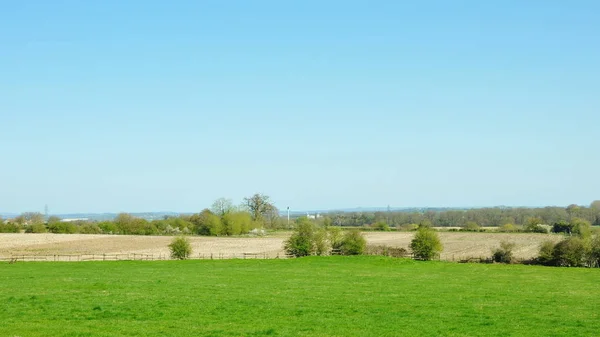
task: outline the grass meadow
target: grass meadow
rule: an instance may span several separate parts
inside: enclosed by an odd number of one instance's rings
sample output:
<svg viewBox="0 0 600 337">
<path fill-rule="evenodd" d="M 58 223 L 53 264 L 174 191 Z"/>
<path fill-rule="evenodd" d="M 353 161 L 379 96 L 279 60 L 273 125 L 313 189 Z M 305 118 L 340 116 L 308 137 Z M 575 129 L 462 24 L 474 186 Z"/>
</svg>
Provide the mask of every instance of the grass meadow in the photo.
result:
<svg viewBox="0 0 600 337">
<path fill-rule="evenodd" d="M 310 257 L 290 260 L 156 261 L 26 263 L 0 264 L 0 336 L 596 336 L 600 330 L 600 269 L 560 268 L 517 265 L 462 264 L 443 262 L 425 262 L 379 257 Z"/>
</svg>

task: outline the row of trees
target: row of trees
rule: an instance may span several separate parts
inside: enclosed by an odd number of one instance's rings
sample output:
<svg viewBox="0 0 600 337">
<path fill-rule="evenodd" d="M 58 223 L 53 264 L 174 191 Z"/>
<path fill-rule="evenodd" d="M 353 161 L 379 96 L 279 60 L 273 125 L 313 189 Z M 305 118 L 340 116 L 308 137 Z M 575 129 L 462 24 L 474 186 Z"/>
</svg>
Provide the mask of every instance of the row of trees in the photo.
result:
<svg viewBox="0 0 600 337">
<path fill-rule="evenodd" d="M 480 226 L 487 226 L 498 227 L 509 224 L 516 226 L 526 226 L 533 219 L 539 220 L 540 224 L 552 224 L 562 221 L 570 221 L 575 218 L 583 219 L 596 226 L 600 226 L 600 200 L 591 203 L 589 207 L 574 205 L 566 207 L 522 208 L 506 208 L 502 207 L 459 210 L 431 209 L 408 211 L 370 212 L 355 212 L 351 213 L 343 212 L 331 213 L 320 219 L 322 223 L 338 226 L 377 226 L 381 229 L 381 224 L 385 224 L 389 227 L 400 227 L 413 224 L 437 227 L 463 227 L 470 223 Z"/>
<path fill-rule="evenodd" d="M 76 233 L 89 234 L 118 234 L 141 235 L 162 235 L 189 234 L 223 236 L 237 235 L 249 233 L 252 229 L 273 228 L 278 228 L 282 226 L 282 222 L 279 216 L 279 212 L 268 196 L 261 194 L 257 194 L 244 199 L 241 205 L 235 206 L 231 200 L 223 198 L 216 200 L 210 208 L 205 209 L 199 213 L 190 215 L 184 215 L 149 221 L 126 213 L 121 213 L 113 221 L 83 221 L 63 222 L 60 218 L 52 216 L 45 220 L 43 215 L 39 213 L 25 213 L 13 219 L 6 221 L 0 219 L 0 232 L 16 233 L 22 231 L 29 233 L 42 233 L 46 232 L 68 234 Z"/>
</svg>

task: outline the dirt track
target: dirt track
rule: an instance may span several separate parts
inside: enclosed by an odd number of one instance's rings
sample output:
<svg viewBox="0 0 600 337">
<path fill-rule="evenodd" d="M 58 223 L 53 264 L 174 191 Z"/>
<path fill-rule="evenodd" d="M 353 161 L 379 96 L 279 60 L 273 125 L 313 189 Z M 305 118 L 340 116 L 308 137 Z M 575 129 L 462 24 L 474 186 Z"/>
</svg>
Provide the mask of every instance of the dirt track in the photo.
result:
<svg viewBox="0 0 600 337">
<path fill-rule="evenodd" d="M 8 257 L 12 255 L 94 254 L 128 254 L 126 253 L 165 255 L 169 253 L 168 246 L 173 237 L 165 236 L 88 235 L 76 234 L 0 234 L 0 257 Z M 471 257 L 490 256 L 492 248 L 496 247 L 504 240 L 516 243 L 515 253 L 518 258 L 529 258 L 537 255 L 539 244 L 545 240 L 559 241 L 561 237 L 556 235 L 536 234 L 471 233 L 441 232 L 440 236 L 444 245 L 442 259 L 461 259 Z M 264 253 L 272 257 L 283 253 L 282 247 L 287 235 L 278 234 L 274 236 L 251 238 L 191 237 L 193 248 L 195 254 L 223 254 Z M 365 234 L 369 244 L 378 245 L 385 245 L 408 248 L 414 233 L 409 232 L 372 232 Z"/>
</svg>

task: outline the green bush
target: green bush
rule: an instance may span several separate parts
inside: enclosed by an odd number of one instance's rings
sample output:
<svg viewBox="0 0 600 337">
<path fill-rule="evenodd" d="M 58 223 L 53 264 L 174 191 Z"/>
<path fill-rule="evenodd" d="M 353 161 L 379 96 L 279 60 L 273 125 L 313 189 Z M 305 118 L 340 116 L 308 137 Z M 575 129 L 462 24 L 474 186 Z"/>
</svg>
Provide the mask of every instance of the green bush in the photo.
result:
<svg viewBox="0 0 600 337">
<path fill-rule="evenodd" d="M 315 237 L 315 231 L 314 224 L 309 220 L 305 218 L 301 218 L 296 221 L 296 230 L 284 244 L 284 249 L 288 255 L 291 255 L 297 257 L 309 256 L 316 252 Z"/>
<path fill-rule="evenodd" d="M 328 239 L 330 243 L 331 248 L 336 251 L 338 251 L 341 249 L 342 241 L 343 237 L 341 228 L 337 227 L 329 227 L 327 231 L 328 231 Z"/>
<path fill-rule="evenodd" d="M 539 254 L 537 259 L 538 263 L 545 265 L 553 265 L 554 263 L 554 258 L 553 254 L 554 254 L 555 243 L 551 241 L 547 240 L 549 241 L 544 241 L 540 246 Z"/>
<path fill-rule="evenodd" d="M 331 247 L 330 243 L 328 239 L 328 232 L 324 229 L 320 229 L 315 232 L 314 237 L 315 254 L 320 256 L 323 255 L 327 255 L 331 251 Z"/>
<path fill-rule="evenodd" d="M 481 227 L 476 223 L 472 221 L 468 221 L 461 229 L 461 231 L 475 232 L 479 232 L 481 229 Z"/>
<path fill-rule="evenodd" d="M 10 222 L 6 223 L 0 222 L 0 233 L 18 233 L 20 232 L 20 228 L 18 225 L 18 224 Z"/>
<path fill-rule="evenodd" d="M 173 239 L 171 243 L 169 244 L 169 248 L 171 253 L 171 257 L 175 259 L 184 260 L 188 258 L 192 253 L 192 249 L 191 244 L 188 238 L 183 236 L 180 236 Z"/>
<path fill-rule="evenodd" d="M 513 250 L 516 245 L 510 242 L 502 241 L 499 248 L 496 248 L 493 252 L 492 258 L 494 262 L 503 263 L 511 263 L 515 262 L 513 254 Z"/>
<path fill-rule="evenodd" d="M 47 231 L 46 225 L 41 223 L 35 223 L 37 224 L 33 224 L 26 227 L 25 232 L 26 233 L 46 233 Z"/>
<path fill-rule="evenodd" d="M 98 226 L 104 234 L 120 234 L 120 231 L 118 227 L 114 222 L 109 221 L 106 221 L 98 223 Z"/>
<path fill-rule="evenodd" d="M 514 232 L 518 232 L 519 230 L 519 228 L 513 224 L 509 223 L 508 223 L 499 227 L 498 230 L 500 232 L 505 232 L 509 233 Z"/>
<path fill-rule="evenodd" d="M 366 240 L 362 234 L 359 230 L 350 230 L 345 233 L 341 244 L 340 251 L 342 255 L 359 255 L 363 254 L 366 248 Z"/>
<path fill-rule="evenodd" d="M 571 234 L 573 228 L 572 224 L 569 223 L 563 220 L 562 220 L 553 224 L 552 228 L 552 232 L 555 233 L 562 233 Z"/>
<path fill-rule="evenodd" d="M 425 260 L 430 260 L 438 256 L 441 252 L 443 248 L 437 232 L 428 228 L 420 228 L 416 233 L 410 245 L 414 256 L 417 258 Z"/>
<path fill-rule="evenodd" d="M 77 228 L 73 223 L 69 222 L 54 222 L 48 224 L 48 231 L 52 233 L 59 234 L 72 234 L 77 233 Z"/>
<path fill-rule="evenodd" d="M 101 234 L 102 232 L 101 228 L 96 224 L 92 223 L 88 223 L 81 225 L 79 228 L 79 233 L 84 234 Z"/>
<path fill-rule="evenodd" d="M 380 221 L 372 225 L 373 229 L 377 231 L 390 231 L 390 226 L 386 223 L 382 221 Z"/>
<path fill-rule="evenodd" d="M 571 222 L 572 230 L 573 234 L 577 235 L 582 238 L 585 239 L 590 238 L 592 232 L 591 228 L 591 224 L 589 221 L 582 219 L 578 218 L 574 218 Z"/>
<path fill-rule="evenodd" d="M 200 235 L 204 235 L 208 236 L 210 235 L 215 236 L 223 234 L 227 234 L 223 225 L 223 223 L 220 217 L 209 210 L 205 208 L 201 213 L 192 215 L 190 218 L 190 222 L 194 225 L 194 232 Z M 166 228 L 171 228 L 175 227 L 169 224 L 170 227 Z"/>
<path fill-rule="evenodd" d="M 589 260 L 590 267 L 600 267 L 600 235 L 599 235 L 595 237 L 594 238 L 591 242 L 588 261 Z"/>
<path fill-rule="evenodd" d="M 555 245 L 553 252 L 553 264 L 557 266 L 571 267 L 575 267 L 584 266 L 585 262 L 586 252 L 586 247 L 584 242 L 581 238 L 577 237 L 571 237 L 560 242 Z"/>
</svg>

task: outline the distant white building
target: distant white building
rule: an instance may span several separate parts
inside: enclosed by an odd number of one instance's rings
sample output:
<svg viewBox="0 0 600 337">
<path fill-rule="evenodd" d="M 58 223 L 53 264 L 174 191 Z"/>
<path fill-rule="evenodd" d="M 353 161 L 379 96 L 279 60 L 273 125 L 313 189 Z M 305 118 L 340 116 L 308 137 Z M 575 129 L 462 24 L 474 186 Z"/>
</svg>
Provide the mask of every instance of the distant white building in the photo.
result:
<svg viewBox="0 0 600 337">
<path fill-rule="evenodd" d="M 87 221 L 90 219 L 88 218 L 69 218 L 65 219 L 61 219 L 60 222 L 74 222 L 83 221 Z"/>
</svg>

